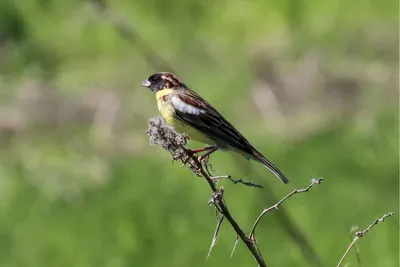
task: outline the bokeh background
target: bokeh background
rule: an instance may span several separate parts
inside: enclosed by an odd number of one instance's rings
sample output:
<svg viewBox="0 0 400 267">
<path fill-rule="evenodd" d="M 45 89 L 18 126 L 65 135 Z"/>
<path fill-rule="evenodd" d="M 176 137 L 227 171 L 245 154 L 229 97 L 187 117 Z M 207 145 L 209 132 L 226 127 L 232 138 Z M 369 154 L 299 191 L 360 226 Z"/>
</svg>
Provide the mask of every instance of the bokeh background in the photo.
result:
<svg viewBox="0 0 400 267">
<path fill-rule="evenodd" d="M 370 0 L 283 1 L 137 0 L 101 1 L 1 0 L 0 5 L 0 267 L 167 266 L 257 266 L 252 257 L 240 242 L 233 257 L 229 258 L 236 235 L 227 223 L 223 225 L 218 242 L 210 258 L 206 257 L 216 223 L 214 210 L 206 205 L 211 193 L 207 184 L 177 163 L 172 164 L 169 153 L 149 144 L 145 133 L 148 118 L 158 116 L 154 95 L 138 85 L 152 73 L 172 69 L 189 85 L 221 111 L 241 132 L 292 180 L 286 187 L 260 165 L 226 153 L 216 153 L 211 158 L 216 174 L 227 174 L 263 185 L 264 189 L 252 188 L 223 181 L 226 199 L 234 217 L 248 231 L 259 212 L 295 188 L 305 187 L 313 176 L 325 177 L 325 182 L 305 194 L 296 195 L 263 219 L 257 232 L 259 245 L 269 266 L 335 266 L 351 240 L 353 226 L 363 228 L 388 211 L 397 212 L 358 243 L 361 266 L 399 266 L 399 227 L 398 58 L 398 2 Z M 346 263 L 358 266 L 354 252 L 348 256 Z"/>
</svg>

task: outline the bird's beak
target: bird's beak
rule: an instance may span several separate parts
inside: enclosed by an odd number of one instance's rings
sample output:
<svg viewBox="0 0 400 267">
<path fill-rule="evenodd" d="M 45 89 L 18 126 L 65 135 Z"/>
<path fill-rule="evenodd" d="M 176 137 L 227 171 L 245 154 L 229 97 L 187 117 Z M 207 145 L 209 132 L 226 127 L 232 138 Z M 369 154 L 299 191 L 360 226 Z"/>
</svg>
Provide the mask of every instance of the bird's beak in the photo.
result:
<svg viewBox="0 0 400 267">
<path fill-rule="evenodd" d="M 142 82 L 141 85 L 142 86 L 146 87 L 150 87 L 151 86 L 151 82 L 147 80 L 146 80 Z"/>
</svg>

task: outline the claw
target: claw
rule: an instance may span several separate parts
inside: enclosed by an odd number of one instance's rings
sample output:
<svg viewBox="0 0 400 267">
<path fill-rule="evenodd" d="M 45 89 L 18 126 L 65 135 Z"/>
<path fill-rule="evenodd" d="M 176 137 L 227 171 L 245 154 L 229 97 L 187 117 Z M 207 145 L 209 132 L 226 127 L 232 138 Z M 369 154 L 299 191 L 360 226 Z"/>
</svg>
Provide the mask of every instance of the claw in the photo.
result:
<svg viewBox="0 0 400 267">
<path fill-rule="evenodd" d="M 190 150 L 189 150 L 185 153 L 187 153 L 186 158 L 183 160 L 182 158 L 182 163 L 183 163 L 180 167 L 182 168 L 183 167 L 188 163 L 191 158 L 191 157 L 196 153 Z"/>
<path fill-rule="evenodd" d="M 188 157 L 184 160 L 182 160 L 183 164 L 179 167 L 181 168 L 185 166 L 190 159 L 190 156 L 186 156 Z"/>
</svg>

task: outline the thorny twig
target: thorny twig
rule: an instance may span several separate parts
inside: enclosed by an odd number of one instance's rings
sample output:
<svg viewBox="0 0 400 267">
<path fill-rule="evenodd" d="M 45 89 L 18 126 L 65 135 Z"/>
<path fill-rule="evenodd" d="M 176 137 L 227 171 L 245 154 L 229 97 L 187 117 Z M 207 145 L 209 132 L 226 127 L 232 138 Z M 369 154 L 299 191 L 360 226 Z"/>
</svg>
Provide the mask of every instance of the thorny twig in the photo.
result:
<svg viewBox="0 0 400 267">
<path fill-rule="evenodd" d="M 376 219 L 372 224 L 368 226 L 365 230 L 356 232 L 355 236 L 353 240 L 350 244 L 349 246 L 342 257 L 337 265 L 337 267 L 340 267 L 346 257 L 351 249 L 355 244 L 358 240 L 371 230 L 374 226 L 386 220 L 384 219 L 393 215 L 393 212 L 389 212 L 381 217 L 381 218 Z"/>
<path fill-rule="evenodd" d="M 313 178 L 310 185 L 303 189 L 294 190 L 279 201 L 274 205 L 268 208 L 263 210 L 256 220 L 250 232 L 249 237 L 251 240 L 255 241 L 255 237 L 254 236 L 256 227 L 263 216 L 268 212 L 274 209 L 278 209 L 279 205 L 280 205 L 286 200 L 292 196 L 299 193 L 303 193 L 308 191 L 314 186 L 321 183 L 324 179 L 325 178 Z"/>
<path fill-rule="evenodd" d="M 213 176 L 211 177 L 215 182 L 216 183 L 220 181 L 221 179 L 225 179 L 224 178 L 229 180 L 235 184 L 240 183 L 246 186 L 253 187 L 264 188 L 261 185 L 250 182 L 243 181 L 243 179 L 239 179 L 237 180 L 233 179 L 230 175 L 222 175 L 220 176 Z"/>
</svg>

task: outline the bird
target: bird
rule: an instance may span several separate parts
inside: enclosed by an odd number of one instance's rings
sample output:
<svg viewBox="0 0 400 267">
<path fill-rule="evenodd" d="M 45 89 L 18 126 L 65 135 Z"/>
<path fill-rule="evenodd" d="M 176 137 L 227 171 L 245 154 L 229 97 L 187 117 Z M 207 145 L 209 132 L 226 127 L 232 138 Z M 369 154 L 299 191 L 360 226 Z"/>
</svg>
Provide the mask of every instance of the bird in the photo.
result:
<svg viewBox="0 0 400 267">
<path fill-rule="evenodd" d="M 182 133 L 186 133 L 190 139 L 206 144 L 207 147 L 193 150 L 191 152 L 196 153 L 205 151 L 207 156 L 218 150 L 225 151 L 232 151 L 237 153 L 248 159 L 254 160 L 262 164 L 268 169 L 285 184 L 289 182 L 285 175 L 257 150 L 256 150 L 244 136 L 210 104 L 198 94 L 192 90 L 175 74 L 168 72 L 159 72 L 152 75 L 147 79 L 143 81 L 141 85 L 148 88 L 155 94 L 157 102 L 158 109 L 166 123 L 174 127 L 177 132 Z"/>
</svg>

